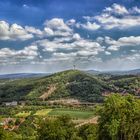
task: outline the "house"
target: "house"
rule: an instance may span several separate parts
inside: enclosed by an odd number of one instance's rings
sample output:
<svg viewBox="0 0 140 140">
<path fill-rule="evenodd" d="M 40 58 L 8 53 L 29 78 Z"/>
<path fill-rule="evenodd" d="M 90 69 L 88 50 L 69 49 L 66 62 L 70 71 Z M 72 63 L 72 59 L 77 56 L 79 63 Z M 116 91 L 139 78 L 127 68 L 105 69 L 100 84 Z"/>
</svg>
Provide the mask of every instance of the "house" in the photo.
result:
<svg viewBox="0 0 140 140">
<path fill-rule="evenodd" d="M 5 102 L 4 104 L 7 106 L 17 106 L 18 104 L 18 102 L 17 101 L 14 101 L 10 102 Z"/>
</svg>

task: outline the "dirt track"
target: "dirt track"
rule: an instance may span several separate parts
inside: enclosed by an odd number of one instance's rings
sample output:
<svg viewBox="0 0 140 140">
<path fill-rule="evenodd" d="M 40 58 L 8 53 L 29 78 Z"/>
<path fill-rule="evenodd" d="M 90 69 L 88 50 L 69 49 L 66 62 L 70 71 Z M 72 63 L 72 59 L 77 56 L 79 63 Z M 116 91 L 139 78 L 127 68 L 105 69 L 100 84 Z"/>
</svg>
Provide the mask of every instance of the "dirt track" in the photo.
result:
<svg viewBox="0 0 140 140">
<path fill-rule="evenodd" d="M 97 124 L 98 118 L 98 116 L 95 117 L 87 120 L 86 120 L 83 122 L 75 126 L 77 127 L 75 128 L 79 127 L 83 126 L 81 125 L 90 124 Z"/>
<path fill-rule="evenodd" d="M 44 100 L 48 98 L 56 89 L 56 86 L 54 85 L 50 85 L 50 86 L 47 92 L 43 92 L 45 93 L 39 97 L 39 98 Z"/>
</svg>

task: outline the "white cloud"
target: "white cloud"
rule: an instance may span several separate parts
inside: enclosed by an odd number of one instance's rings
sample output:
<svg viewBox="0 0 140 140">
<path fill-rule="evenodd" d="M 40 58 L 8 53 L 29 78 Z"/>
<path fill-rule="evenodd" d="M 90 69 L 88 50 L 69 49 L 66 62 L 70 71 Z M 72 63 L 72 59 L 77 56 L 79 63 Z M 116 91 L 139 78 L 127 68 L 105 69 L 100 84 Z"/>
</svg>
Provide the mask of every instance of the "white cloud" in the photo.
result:
<svg viewBox="0 0 140 140">
<path fill-rule="evenodd" d="M 25 25 L 25 30 L 30 33 L 40 36 L 44 35 L 43 34 L 43 32 L 39 29 L 34 28 L 36 27 L 26 26 Z"/>
<path fill-rule="evenodd" d="M 73 39 L 78 40 L 82 39 L 81 38 L 79 34 L 77 33 L 76 32 L 73 36 Z"/>
<path fill-rule="evenodd" d="M 86 57 L 88 60 L 88 57 L 95 56 L 99 54 L 100 52 L 104 51 L 104 48 L 100 46 L 100 44 L 91 40 L 86 40 L 80 37 L 79 34 L 75 34 L 69 38 L 59 38 L 52 40 L 54 41 L 47 40 L 49 39 L 45 39 L 35 42 L 34 44 L 41 47 L 42 48 L 44 52 L 55 54 L 55 55 L 51 56 L 54 57 L 59 56 L 59 61 L 60 57 L 64 58 L 64 56 L 71 56 L 72 59 L 74 59 L 74 56 L 79 58 Z M 66 42 L 69 41 L 71 42 Z"/>
<path fill-rule="evenodd" d="M 108 50 L 116 51 L 120 49 L 120 48 L 126 46 L 124 47 L 129 47 L 127 46 L 131 47 L 129 46 L 134 47 L 140 45 L 140 36 L 131 36 L 127 37 L 122 37 L 117 40 L 114 40 L 108 37 L 105 38 L 105 43 L 107 43 L 109 45 Z"/>
<path fill-rule="evenodd" d="M 105 51 L 106 56 L 107 55 L 111 55 L 111 52 L 107 51 Z"/>
<path fill-rule="evenodd" d="M 96 22 L 92 23 L 88 21 L 86 24 L 80 24 L 79 28 L 81 26 L 83 28 L 87 30 L 93 31 L 99 29 L 100 27 L 101 26 L 95 23 Z"/>
<path fill-rule="evenodd" d="M 124 29 L 136 26 L 140 26 L 140 17 L 126 16 L 122 18 L 121 19 L 107 14 L 103 14 L 99 16 L 96 16 L 96 19 L 102 27 L 103 28 L 108 30 L 111 29 L 115 28 Z"/>
<path fill-rule="evenodd" d="M 125 29 L 137 26 L 140 26 L 140 9 L 137 7 L 133 7 L 129 9 L 121 5 L 117 4 L 114 4 L 110 7 L 106 7 L 99 15 L 91 17 L 88 16 L 84 17 L 86 16 L 82 17 L 88 21 L 86 24 L 83 24 L 83 27 L 91 30 L 92 28 L 96 30 L 101 28 L 104 29 L 108 30 L 116 28 L 119 29 Z M 77 27 L 80 27 L 80 24 L 77 24 Z"/>
<path fill-rule="evenodd" d="M 22 41 L 34 38 L 35 36 L 41 38 L 53 36 L 69 36 L 73 34 L 73 30 L 67 25 L 68 23 L 70 24 L 74 24 L 75 20 L 73 19 L 69 20 L 67 23 L 64 23 L 63 19 L 58 18 L 54 18 L 50 20 L 47 20 L 44 25 L 46 25 L 45 26 L 43 30 L 38 29 L 34 27 L 29 26 L 25 26 L 25 28 L 17 24 L 13 24 L 11 25 L 8 23 L 4 21 L 0 21 L 0 40 L 14 40 L 12 41 L 20 40 Z"/>
<path fill-rule="evenodd" d="M 71 19 L 66 22 L 66 23 L 68 26 L 72 26 L 75 25 L 76 21 L 75 19 Z"/>
<path fill-rule="evenodd" d="M 64 22 L 63 19 L 57 18 L 53 18 L 53 19 L 45 21 L 44 25 L 45 25 L 49 28 L 53 29 L 54 30 L 68 31 L 72 31 L 71 30 Z"/>
<path fill-rule="evenodd" d="M 103 10 L 106 14 L 107 13 L 118 15 L 124 15 L 129 13 L 128 10 L 123 6 L 115 3 L 110 7 L 108 7 Z"/>
<path fill-rule="evenodd" d="M 51 29 L 47 27 L 44 28 L 45 35 L 50 36 L 54 36 L 54 31 Z"/>
<path fill-rule="evenodd" d="M 77 53 L 74 52 L 70 53 L 65 53 L 59 52 L 61 53 L 57 52 L 59 53 L 53 53 L 51 60 L 52 62 L 52 60 L 55 61 L 53 60 L 57 61 L 68 60 L 75 58 L 73 57 L 76 57 Z M 50 60 L 50 59 L 49 58 L 49 60 Z"/>
<path fill-rule="evenodd" d="M 32 34 L 27 32 L 23 27 L 17 24 L 14 24 L 10 25 L 6 22 L 4 21 L 0 21 L 0 40 L 27 40 L 33 38 L 33 35 Z"/>
<path fill-rule="evenodd" d="M 107 50 L 114 51 L 118 51 L 120 47 L 121 46 L 114 45 L 112 45 L 108 47 Z"/>
<path fill-rule="evenodd" d="M 134 13 L 138 13 L 140 9 L 139 9 L 135 7 L 132 8 L 127 10 L 124 6 L 116 4 L 114 4 L 110 7 L 108 7 L 101 13 L 102 14 L 94 17 L 99 23 L 102 27 L 102 28 L 107 29 L 111 29 L 115 28 L 124 29 L 136 26 L 140 26 L 140 16 L 138 15 L 134 15 Z M 117 16 L 119 15 L 123 16 L 121 17 Z"/>
<path fill-rule="evenodd" d="M 122 37 L 118 40 L 119 44 L 125 46 L 123 45 L 128 45 L 133 46 L 140 45 L 140 36 L 131 36 L 127 37 Z"/>
<path fill-rule="evenodd" d="M 72 34 L 73 30 L 65 23 L 64 23 L 63 19 L 59 18 L 54 18 L 50 20 L 46 20 L 44 24 L 45 26 L 44 31 L 44 35 L 51 36 L 68 36 Z M 74 23 L 74 20 L 70 20 L 72 21 L 68 21 L 72 23 L 73 21 Z"/>
<path fill-rule="evenodd" d="M 134 7 L 128 11 L 131 13 L 134 14 L 140 14 L 140 9 L 136 6 L 137 7 Z"/>
<path fill-rule="evenodd" d="M 35 59 L 39 54 L 38 53 L 38 47 L 36 46 L 28 46 L 21 50 L 17 50 L 6 48 L 4 48 L 0 49 L 0 63 L 3 64 L 12 64 L 10 63 L 14 64 L 15 62 L 15 64 L 19 63 L 23 61 L 27 61 Z"/>
<path fill-rule="evenodd" d="M 116 64 L 116 66 L 112 68 L 117 69 L 117 67 L 122 67 L 122 69 L 126 68 L 125 62 L 129 62 L 130 66 L 138 66 L 138 61 L 140 57 L 139 52 L 135 50 L 135 47 L 140 45 L 140 36 L 133 36 L 121 37 L 115 40 L 110 37 L 97 37 L 96 40 L 84 38 L 80 34 L 75 32 L 73 27 L 75 26 L 86 29 L 86 30 L 95 31 L 102 28 L 105 29 L 114 29 L 112 28 L 125 29 L 138 25 L 140 21 L 140 17 L 136 15 L 140 13 L 138 7 L 127 9 L 125 7 L 115 4 L 111 7 L 107 7 L 100 15 L 91 18 L 86 16 L 87 22 L 85 23 L 78 23 L 73 19 L 64 22 L 63 19 L 56 18 L 46 21 L 44 25 L 44 29 L 38 29 L 34 27 L 27 26 L 23 27 L 19 25 L 15 24 L 10 25 L 6 22 L 2 21 L 0 23 L 0 40 L 25 40 L 30 39 L 34 37 L 39 37 L 30 45 L 19 50 L 12 49 L 8 48 L 4 48 L 0 49 L 0 64 L 13 64 L 11 65 L 20 64 L 32 64 L 34 65 L 39 64 L 46 65 L 52 67 L 56 64 L 60 68 L 67 68 L 74 63 L 78 63 L 79 67 L 83 68 L 86 67 L 91 67 L 95 66 L 95 68 L 106 69 L 111 69 L 114 64 Z M 119 49 L 123 47 L 129 48 L 128 52 L 134 55 L 122 54 Z M 114 56 L 111 54 L 115 54 Z M 110 60 L 107 59 L 110 58 Z"/>
</svg>

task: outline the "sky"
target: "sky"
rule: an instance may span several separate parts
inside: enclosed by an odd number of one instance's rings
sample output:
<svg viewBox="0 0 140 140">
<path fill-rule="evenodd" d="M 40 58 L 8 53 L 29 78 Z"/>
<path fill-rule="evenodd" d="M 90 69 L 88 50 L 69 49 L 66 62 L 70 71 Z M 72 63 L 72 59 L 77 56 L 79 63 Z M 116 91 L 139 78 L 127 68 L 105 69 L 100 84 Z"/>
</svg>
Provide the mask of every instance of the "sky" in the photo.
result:
<svg viewBox="0 0 140 140">
<path fill-rule="evenodd" d="M 53 72 L 72 69 L 74 64 L 77 69 L 88 70 L 113 71 L 123 70 L 140 69 L 140 0 L 21 0 L 0 0 L 0 74 L 13 73 L 30 73 Z"/>
</svg>

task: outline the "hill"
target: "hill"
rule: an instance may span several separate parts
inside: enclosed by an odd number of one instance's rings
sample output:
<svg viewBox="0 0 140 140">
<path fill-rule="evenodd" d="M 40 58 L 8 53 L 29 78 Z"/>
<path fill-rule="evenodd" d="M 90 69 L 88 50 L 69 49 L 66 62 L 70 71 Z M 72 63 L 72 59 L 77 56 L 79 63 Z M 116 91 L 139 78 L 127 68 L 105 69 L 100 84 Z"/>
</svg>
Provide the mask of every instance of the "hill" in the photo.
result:
<svg viewBox="0 0 140 140">
<path fill-rule="evenodd" d="M 38 78 L 34 77 L 35 78 L 30 78 L 7 81 L 1 81 L 0 92 L 0 97 L 2 101 L 7 100 L 34 100 L 38 99 L 49 100 L 64 98 L 75 98 L 82 101 L 92 101 L 90 102 L 97 101 L 101 101 L 102 99 L 102 92 L 103 92 L 108 89 L 108 85 L 102 80 L 98 77 L 93 76 L 77 70 L 69 70 L 67 71 L 61 72 L 48 76 Z"/>
<path fill-rule="evenodd" d="M 0 80 L 0 100 L 3 101 L 24 100 L 30 100 L 32 101 L 37 100 L 42 101 L 46 100 L 71 99 L 76 99 L 80 101 L 89 102 L 102 102 L 103 100 L 103 96 L 107 95 L 113 92 L 116 93 L 126 94 L 128 93 L 136 95 L 140 95 L 140 77 L 135 75 L 112 75 L 104 74 L 96 75 L 88 74 L 85 72 L 80 71 L 76 70 L 67 70 L 69 71 L 65 71 L 42 77 L 37 77 L 20 79 L 16 79 Z"/>
</svg>

